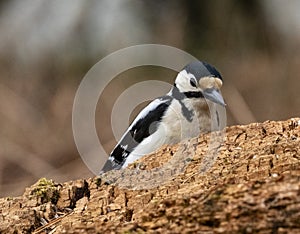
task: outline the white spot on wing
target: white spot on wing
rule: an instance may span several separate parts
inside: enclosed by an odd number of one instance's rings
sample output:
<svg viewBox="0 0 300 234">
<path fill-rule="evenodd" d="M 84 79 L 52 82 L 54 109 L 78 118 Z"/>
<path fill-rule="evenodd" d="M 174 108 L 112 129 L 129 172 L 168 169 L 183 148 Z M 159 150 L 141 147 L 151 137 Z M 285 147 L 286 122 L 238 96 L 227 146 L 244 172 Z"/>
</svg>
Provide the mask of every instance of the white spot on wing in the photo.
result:
<svg viewBox="0 0 300 234">
<path fill-rule="evenodd" d="M 129 145 L 122 145 L 120 146 L 123 150 L 127 150 L 128 146 Z"/>
</svg>

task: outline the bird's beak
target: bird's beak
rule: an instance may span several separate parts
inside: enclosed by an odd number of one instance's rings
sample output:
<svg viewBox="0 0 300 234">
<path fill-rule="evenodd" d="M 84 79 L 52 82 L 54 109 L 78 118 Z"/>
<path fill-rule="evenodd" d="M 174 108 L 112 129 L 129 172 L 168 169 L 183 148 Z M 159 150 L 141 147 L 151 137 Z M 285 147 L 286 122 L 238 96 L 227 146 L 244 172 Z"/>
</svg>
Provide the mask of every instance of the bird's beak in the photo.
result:
<svg viewBox="0 0 300 234">
<path fill-rule="evenodd" d="M 203 92 L 204 97 L 209 100 L 215 103 L 219 104 L 223 106 L 226 106 L 225 102 L 222 96 L 219 92 L 218 90 L 211 88 L 207 89 L 206 88 Z"/>
</svg>

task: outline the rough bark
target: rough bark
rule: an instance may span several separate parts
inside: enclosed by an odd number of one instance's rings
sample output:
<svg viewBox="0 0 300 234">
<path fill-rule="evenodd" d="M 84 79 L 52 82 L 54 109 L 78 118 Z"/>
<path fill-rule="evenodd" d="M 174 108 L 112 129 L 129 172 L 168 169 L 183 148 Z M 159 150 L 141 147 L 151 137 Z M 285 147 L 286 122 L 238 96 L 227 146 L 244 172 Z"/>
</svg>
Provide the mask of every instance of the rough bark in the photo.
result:
<svg viewBox="0 0 300 234">
<path fill-rule="evenodd" d="M 300 233 L 300 118 L 295 118 L 286 121 L 257 123 L 244 126 L 234 126 L 226 128 L 226 139 L 219 148 L 218 156 L 210 167 L 202 167 L 207 164 L 206 151 L 210 136 L 204 135 L 179 145 L 163 148 L 154 154 L 147 156 L 131 167 L 139 165 L 139 169 L 134 169 L 135 175 L 161 165 L 176 155 L 182 155 L 183 160 L 178 163 L 184 166 L 184 170 L 157 187 L 139 190 L 127 189 L 120 185 L 130 186 L 137 181 L 125 176 L 121 181 L 116 178 L 111 185 L 104 182 L 108 178 L 113 178 L 116 174 L 106 177 L 74 181 L 58 184 L 50 180 L 41 179 L 34 185 L 27 189 L 21 197 L 0 199 L 0 233 L 79 233 L 225 233 Z M 176 170 L 165 170 L 168 175 L 176 173 Z M 143 181 L 138 183 L 147 183 L 147 176 Z"/>
</svg>

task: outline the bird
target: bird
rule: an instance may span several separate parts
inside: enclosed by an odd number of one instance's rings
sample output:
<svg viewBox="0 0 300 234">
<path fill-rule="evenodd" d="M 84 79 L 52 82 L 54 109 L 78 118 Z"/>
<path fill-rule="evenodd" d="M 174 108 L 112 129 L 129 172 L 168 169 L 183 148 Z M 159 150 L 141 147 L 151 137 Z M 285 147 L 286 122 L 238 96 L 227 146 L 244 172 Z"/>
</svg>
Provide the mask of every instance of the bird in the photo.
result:
<svg viewBox="0 0 300 234">
<path fill-rule="evenodd" d="M 158 97 L 148 104 L 137 116 L 130 125 L 112 151 L 108 159 L 100 172 L 100 175 L 109 171 L 123 169 L 138 159 L 157 150 L 164 145 L 171 145 L 179 142 L 183 140 L 195 137 L 202 133 L 211 132 L 211 120 L 208 102 L 212 102 L 225 107 L 226 105 L 220 91 L 223 84 L 223 78 L 218 70 L 207 62 L 196 60 L 188 64 L 177 74 L 174 84 L 169 92 L 164 96 Z"/>
</svg>

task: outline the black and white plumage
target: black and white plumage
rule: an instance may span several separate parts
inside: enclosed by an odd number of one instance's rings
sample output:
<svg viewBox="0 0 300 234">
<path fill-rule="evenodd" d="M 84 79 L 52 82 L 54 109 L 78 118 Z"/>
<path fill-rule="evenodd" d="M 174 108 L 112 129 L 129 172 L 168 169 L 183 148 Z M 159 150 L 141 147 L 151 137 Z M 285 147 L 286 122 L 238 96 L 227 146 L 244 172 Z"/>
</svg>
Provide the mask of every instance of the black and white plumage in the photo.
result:
<svg viewBox="0 0 300 234">
<path fill-rule="evenodd" d="M 182 71 L 177 74 L 173 88 L 165 95 L 154 100 L 141 111 L 129 127 L 111 153 L 109 158 L 101 170 L 100 174 L 104 173 L 110 170 L 125 168 L 131 163 L 145 155 L 154 151 L 165 144 L 174 144 L 179 142 L 184 139 L 191 138 L 197 136 L 201 133 L 210 131 L 211 125 L 210 112 L 206 100 L 225 106 L 225 103 L 219 91 L 222 85 L 222 78 L 220 73 L 211 65 L 207 63 L 199 61 L 195 61 L 185 66 Z"/>
</svg>

